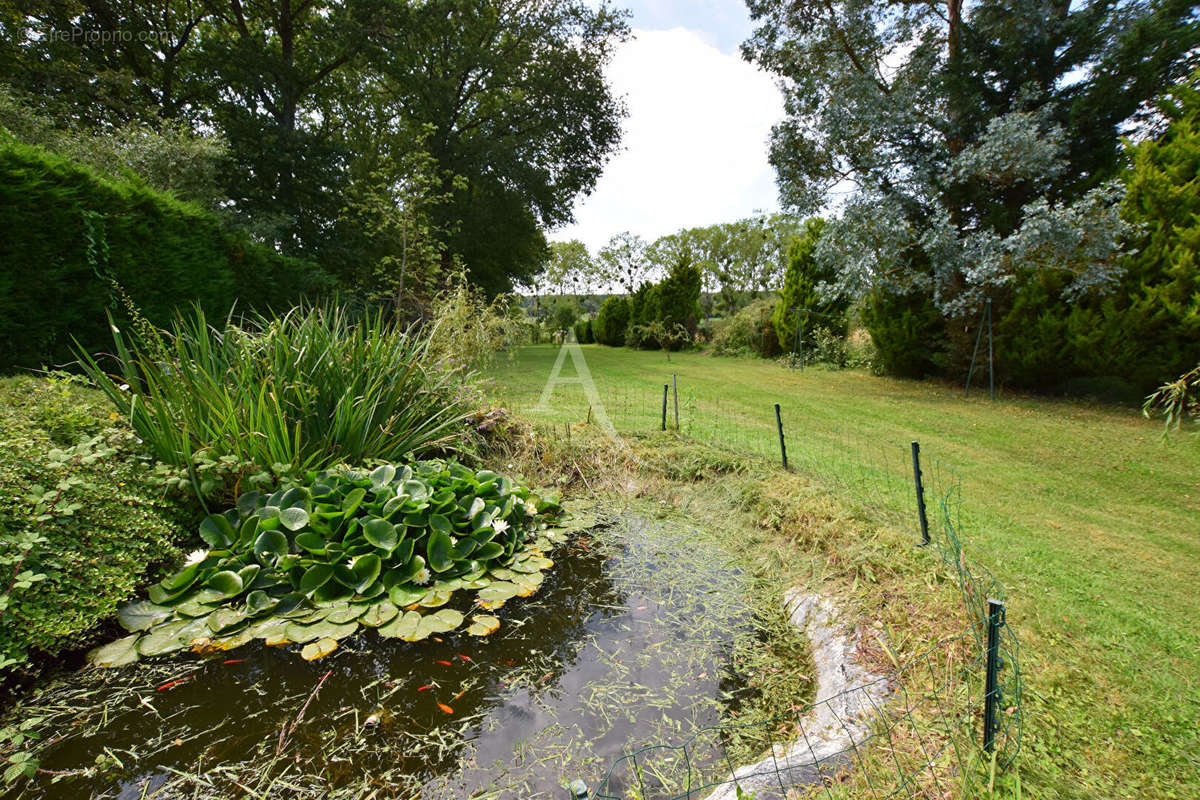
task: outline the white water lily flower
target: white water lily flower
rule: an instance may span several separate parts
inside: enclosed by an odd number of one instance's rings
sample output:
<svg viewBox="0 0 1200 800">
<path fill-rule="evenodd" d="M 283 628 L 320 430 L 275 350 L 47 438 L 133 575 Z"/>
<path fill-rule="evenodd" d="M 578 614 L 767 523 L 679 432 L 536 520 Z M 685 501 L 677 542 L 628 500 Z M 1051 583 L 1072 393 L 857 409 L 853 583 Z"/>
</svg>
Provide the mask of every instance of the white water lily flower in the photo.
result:
<svg viewBox="0 0 1200 800">
<path fill-rule="evenodd" d="M 503 519 L 493 521 L 492 527 L 496 534 L 502 534 L 508 530 L 510 526 L 508 522 Z"/>
<path fill-rule="evenodd" d="M 431 579 L 431 572 L 426 568 L 422 568 L 413 579 L 413 583 L 421 585 L 427 585 Z"/>
<path fill-rule="evenodd" d="M 524 506 L 527 516 L 535 516 L 537 512 L 536 506 L 531 502 L 526 502 Z"/>
<path fill-rule="evenodd" d="M 189 553 L 186 559 L 184 566 L 191 566 L 201 562 L 208 556 L 208 550 L 199 550 L 199 549 Z"/>
</svg>

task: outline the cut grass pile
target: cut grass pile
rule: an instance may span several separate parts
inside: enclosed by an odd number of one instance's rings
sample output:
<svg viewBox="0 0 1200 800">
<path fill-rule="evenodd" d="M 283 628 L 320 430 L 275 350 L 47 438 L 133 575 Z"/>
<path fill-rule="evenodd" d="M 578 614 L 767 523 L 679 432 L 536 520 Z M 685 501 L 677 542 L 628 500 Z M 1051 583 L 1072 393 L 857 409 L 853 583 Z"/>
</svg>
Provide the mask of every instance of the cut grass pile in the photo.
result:
<svg viewBox="0 0 1200 800">
<path fill-rule="evenodd" d="M 927 460 L 961 477 L 966 548 L 1009 588 L 1009 620 L 1022 639 L 1026 722 L 1018 773 L 1026 796 L 1188 798 L 1200 791 L 1200 636 L 1194 628 L 1195 589 L 1200 579 L 1200 437 L 1181 436 L 1163 444 L 1159 425 L 1142 419 L 1135 410 L 1034 397 L 964 398 L 953 386 L 877 378 L 853 372 L 789 371 L 769 362 L 653 352 L 583 346 L 589 369 L 619 429 L 658 427 L 663 385 L 676 373 L 680 388 L 682 429 L 731 451 L 775 452 L 773 402 L 784 405 L 790 459 L 800 468 L 824 464 L 833 473 L 851 470 L 903 480 L 909 440 L 919 440 Z M 578 383 L 559 386 L 548 409 L 535 409 L 558 350 L 553 346 L 528 347 L 493 369 L 494 397 L 530 418 L 557 425 L 585 422 L 588 405 Z M 857 577 L 862 584 L 879 581 L 882 564 L 864 564 Z M 921 637 L 889 618 L 897 636 Z M 668 469 L 686 478 L 687 463 L 675 463 Z M 821 565 L 812 566 L 814 581 L 824 580 Z M 568 358 L 561 377 L 576 376 Z"/>
</svg>

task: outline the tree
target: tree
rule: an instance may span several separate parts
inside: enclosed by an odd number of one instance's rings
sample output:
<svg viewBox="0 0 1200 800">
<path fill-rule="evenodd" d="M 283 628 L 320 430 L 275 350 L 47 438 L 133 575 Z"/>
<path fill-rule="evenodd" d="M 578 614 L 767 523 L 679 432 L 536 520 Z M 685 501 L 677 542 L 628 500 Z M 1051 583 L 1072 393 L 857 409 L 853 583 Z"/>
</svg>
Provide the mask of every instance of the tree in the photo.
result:
<svg viewBox="0 0 1200 800">
<path fill-rule="evenodd" d="M 1015 303 L 1018 285 L 1046 284 L 1041 312 L 1062 320 L 1075 300 L 1116 289 L 1124 227 L 1119 214 L 1120 192 L 1111 182 L 1119 167 L 1119 129 L 1146 118 L 1149 100 L 1189 72 L 1200 54 L 1200 27 L 1191 2 L 1156 0 L 1135 4 L 986 0 L 977 3 L 882 0 L 847 2 L 750 0 L 748 4 L 759 27 L 742 52 L 785 78 L 787 118 L 772 133 L 771 156 L 786 203 L 802 211 L 818 210 L 839 181 L 856 187 L 842 215 L 829 223 L 816 251 L 817 259 L 839 267 L 838 291 L 853 295 L 922 293 L 945 318 L 965 323 L 990 295 L 1001 316 Z M 969 338 L 956 334 L 949 363 L 955 367 L 969 350 Z M 1036 275 L 1053 274 L 1048 284 Z"/>
<path fill-rule="evenodd" d="M 844 296 L 830 296 L 821 290 L 825 285 L 836 282 L 837 272 L 815 259 L 815 250 L 824 227 L 822 218 L 811 218 L 804 223 L 801 236 L 793 240 L 788 252 L 788 262 L 779 302 L 773 314 L 772 322 L 781 346 L 788 351 L 795 346 L 798 322 L 802 315 L 805 322 L 805 346 L 811 346 L 814 329 L 819 326 L 838 336 L 845 336 L 847 327 L 846 314 L 850 301 Z"/>
<path fill-rule="evenodd" d="M 460 256 L 474 280 L 491 291 L 502 291 L 541 268 L 548 249 L 542 231 L 572 221 L 574 198 L 591 190 L 618 143 L 624 106 L 607 85 L 603 71 L 616 45 L 629 34 L 624 14 L 603 3 L 595 8 L 581 0 L 434 0 L 422 3 L 387 0 L 384 25 L 371 33 L 369 61 L 378 77 L 371 96 L 403 118 L 434 127 L 428 148 L 444 175 L 465 177 L 466 183 L 437 214 L 438 225 L 455 224 L 445 240 L 450 254 Z"/>
<path fill-rule="evenodd" d="M 587 293 L 591 283 L 595 280 L 595 266 L 585 244 L 577 239 L 563 242 L 554 242 L 550 244 L 551 257 L 545 268 L 546 282 L 557 290 L 558 295 Z"/>
<path fill-rule="evenodd" d="M 636 288 L 648 278 L 655 265 L 646 257 L 647 244 L 643 238 L 626 230 L 612 236 L 609 241 L 599 252 L 598 275 L 605 282 L 622 288 L 630 295 L 634 294 Z"/>
<path fill-rule="evenodd" d="M 697 266 L 689 262 L 684 262 L 676 265 L 665 279 L 657 286 L 658 306 L 655 321 L 662 323 L 665 329 L 673 335 L 671 346 L 675 349 L 691 341 L 697 329 L 700 312 L 701 273 Z M 678 331 L 682 331 L 682 335 L 674 336 Z"/>
<path fill-rule="evenodd" d="M 612 346 L 623 346 L 626 342 L 631 313 L 630 301 L 627 297 L 615 295 L 606 299 L 599 310 L 593 325 L 595 340 L 601 344 Z"/>
</svg>

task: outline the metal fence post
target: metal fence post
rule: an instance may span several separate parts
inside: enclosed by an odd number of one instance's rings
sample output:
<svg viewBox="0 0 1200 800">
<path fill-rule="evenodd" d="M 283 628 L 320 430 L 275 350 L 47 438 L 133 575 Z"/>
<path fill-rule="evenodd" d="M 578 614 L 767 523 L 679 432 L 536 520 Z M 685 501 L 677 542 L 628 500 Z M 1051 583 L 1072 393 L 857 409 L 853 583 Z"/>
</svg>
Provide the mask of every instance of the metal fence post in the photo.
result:
<svg viewBox="0 0 1200 800">
<path fill-rule="evenodd" d="M 667 410 L 667 406 L 669 386 L 668 384 L 664 384 L 661 420 L 661 430 L 666 432 Z"/>
<path fill-rule="evenodd" d="M 920 464 L 920 449 L 918 441 L 912 441 L 911 446 L 914 478 L 917 506 L 922 537 L 921 546 L 929 545 L 930 541 L 922 475 Z"/>
<path fill-rule="evenodd" d="M 679 419 L 679 410 L 676 374 L 672 373 L 672 391 L 674 406 L 674 410 L 675 430 L 678 432 L 680 428 Z"/>
<path fill-rule="evenodd" d="M 777 423 L 778 436 L 782 459 L 783 468 L 786 470 L 788 467 L 787 454 L 782 423 L 781 416 L 781 408 L 779 403 L 775 403 L 774 406 Z"/>
<path fill-rule="evenodd" d="M 983 748 L 985 752 L 991 754 L 995 745 L 995 735 L 999 729 L 998 711 L 1001 698 L 998 683 L 998 673 L 1002 663 L 999 654 L 999 643 L 1000 629 L 1005 623 L 1005 607 L 1003 603 L 988 597 L 987 638 Z"/>
</svg>

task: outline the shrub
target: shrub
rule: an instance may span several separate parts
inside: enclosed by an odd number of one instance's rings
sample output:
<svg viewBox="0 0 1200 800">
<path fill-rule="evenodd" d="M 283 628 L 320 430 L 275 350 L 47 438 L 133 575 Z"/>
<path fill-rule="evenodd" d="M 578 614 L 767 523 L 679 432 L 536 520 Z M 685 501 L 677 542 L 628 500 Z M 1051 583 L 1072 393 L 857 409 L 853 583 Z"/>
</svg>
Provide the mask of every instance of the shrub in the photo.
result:
<svg viewBox="0 0 1200 800">
<path fill-rule="evenodd" d="M 153 323 L 167 323 L 178 306 L 193 302 L 214 313 L 226 314 L 238 299 L 242 308 L 290 307 L 303 294 L 326 290 L 329 281 L 313 264 L 283 257 L 241 235 L 223 232 L 217 216 L 136 182 L 105 179 L 87 169 L 36 147 L 0 140 L 0 369 L 71 361 L 73 338 L 92 351 L 111 342 L 103 309 L 117 307 L 111 282 L 121 285 Z"/>
<path fill-rule="evenodd" d="M 551 312 L 551 317 L 556 330 L 567 331 L 572 330 L 580 314 L 579 304 L 573 298 L 559 298 L 555 303 Z"/>
<path fill-rule="evenodd" d="M 788 250 L 788 260 L 780 300 L 772 316 L 772 323 L 782 347 L 789 352 L 795 348 L 798 318 L 795 309 L 809 309 L 805 314 L 804 348 L 808 350 L 817 346 L 817 329 L 821 328 L 837 337 L 845 337 L 847 330 L 846 315 L 850 300 L 841 298 L 829 299 L 819 293 L 818 288 L 822 283 L 833 282 L 837 276 L 831 268 L 823 268 L 814 257 L 814 250 L 824 227 L 824 220 L 813 218 L 806 221 L 801 235 L 792 242 Z"/>
<path fill-rule="evenodd" d="M 574 330 L 577 343 L 587 344 L 594 342 L 593 331 L 593 322 L 590 320 L 581 320 L 575 324 Z"/>
<path fill-rule="evenodd" d="M 701 276 L 700 269 L 689 263 L 675 265 L 667 277 L 657 287 L 657 298 L 658 302 L 657 315 L 653 321 L 661 322 L 666 331 L 676 331 L 683 328 L 687 336 L 671 336 L 660 340 L 664 347 L 669 340 L 671 349 L 678 349 L 692 342 L 696 333 L 701 312 L 700 308 Z"/>
<path fill-rule="evenodd" d="M 525 333 L 524 327 L 510 296 L 502 295 L 488 301 L 482 290 L 468 282 L 464 273 L 458 273 L 450 282 L 449 287 L 435 296 L 430 307 L 431 319 L 427 329 L 429 338 L 428 357 L 435 360 L 444 360 L 473 369 L 482 369 L 491 363 L 496 354 L 510 345 L 524 341 Z"/>
<path fill-rule="evenodd" d="M 727 320 L 722 321 L 720 325 L 714 328 L 713 345 L 713 352 L 719 355 L 740 355 L 752 353 L 765 357 L 776 357 L 781 351 L 780 345 L 771 321 L 777 301 L 772 298 L 764 298 L 752 302 Z"/>
<path fill-rule="evenodd" d="M 604 301 L 599 310 L 593 327 L 595 339 L 598 343 L 610 346 L 623 346 L 626 341 L 631 314 L 631 307 L 630 300 L 623 296 L 611 296 Z"/>
<path fill-rule="evenodd" d="M 184 540 L 194 516 L 189 509 L 164 501 L 160 482 L 154 476 L 149 459 L 131 431 L 115 415 L 103 395 L 67 378 L 38 379 L 23 377 L 0 380 L 0 569 L 5 572 L 0 597 L 0 669 L 22 662 L 33 650 L 51 656 L 90 644 L 98 626 L 148 578 L 155 581 L 179 560 L 178 542 Z M 27 572 L 26 580 L 9 582 Z"/>
<path fill-rule="evenodd" d="M 652 349 L 658 346 L 656 341 L 646 336 L 647 326 L 659 318 L 660 308 L 660 299 L 657 285 L 647 282 L 643 282 L 630 298 L 630 317 L 626 335 L 626 345 L 631 347 Z"/>
<path fill-rule="evenodd" d="M 935 372 L 945 361 L 945 348 L 944 344 L 945 322 L 928 297 L 916 292 L 901 295 L 878 291 L 868 297 L 863 308 L 862 319 L 878 352 L 879 364 L 887 373 L 905 377 L 924 377 Z"/>
<path fill-rule="evenodd" d="M 118 377 L 109 376 L 93 357 L 82 355 L 83 369 L 128 420 L 160 461 L 187 470 L 194 488 L 201 496 L 224 495 L 236 484 L 270 484 L 280 475 L 342 463 L 360 464 L 372 459 L 402 461 L 421 454 L 459 449 L 466 445 L 463 418 L 471 402 L 462 359 L 432 358 L 430 334 L 389 322 L 378 312 L 355 319 L 343 307 L 331 306 L 296 309 L 277 319 L 255 317 L 242 328 L 231 324 L 211 327 L 200 309 L 177 317 L 170 331 L 161 334 L 141 323 L 129 332 L 114 326 Z"/>
</svg>

